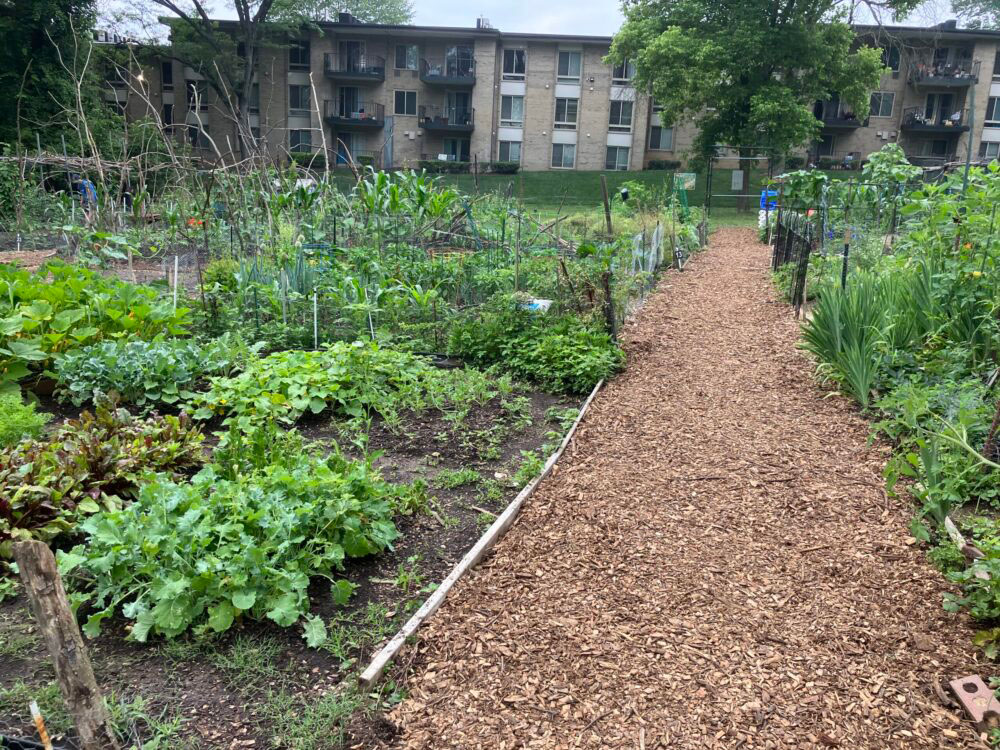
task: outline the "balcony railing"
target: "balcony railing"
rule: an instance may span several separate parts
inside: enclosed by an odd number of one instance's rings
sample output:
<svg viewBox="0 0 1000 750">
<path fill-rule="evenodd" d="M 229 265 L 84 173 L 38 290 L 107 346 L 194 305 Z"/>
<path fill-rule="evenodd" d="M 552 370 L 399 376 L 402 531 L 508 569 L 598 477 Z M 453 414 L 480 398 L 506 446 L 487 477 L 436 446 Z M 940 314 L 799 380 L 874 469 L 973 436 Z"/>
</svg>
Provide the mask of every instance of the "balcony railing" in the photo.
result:
<svg viewBox="0 0 1000 750">
<path fill-rule="evenodd" d="M 969 130 L 967 109 L 952 110 L 948 112 L 939 112 L 930 116 L 926 114 L 925 108 L 919 106 L 904 109 L 901 129 L 905 132 L 943 134 L 958 134 Z"/>
<path fill-rule="evenodd" d="M 422 81 L 429 84 L 439 84 L 453 86 L 471 86 L 475 84 L 475 59 L 460 56 L 446 56 L 445 58 L 432 60 L 421 59 L 420 76 Z"/>
<path fill-rule="evenodd" d="M 361 166 L 372 166 L 376 168 L 380 167 L 380 152 L 372 150 L 354 150 L 350 155 L 356 165 Z M 334 156 L 334 166 L 349 166 L 349 160 L 346 153 L 338 151 Z"/>
<path fill-rule="evenodd" d="M 810 152 L 808 157 L 810 166 L 825 170 L 838 170 L 851 171 L 860 169 L 862 165 L 861 153 L 856 151 L 834 151 L 824 154 L 820 154 L 814 150 Z"/>
<path fill-rule="evenodd" d="M 909 79 L 912 84 L 927 87 L 957 88 L 972 86 L 978 79 L 981 64 L 979 60 L 967 60 L 955 63 L 941 63 L 935 64 L 917 63 L 910 66 Z"/>
<path fill-rule="evenodd" d="M 337 53 L 325 53 L 324 58 L 324 71 L 326 76 L 333 79 L 362 81 L 366 80 L 377 81 L 385 81 L 385 59 L 379 56 L 371 55 L 352 55 Z"/>
<path fill-rule="evenodd" d="M 359 101 L 325 100 L 324 105 L 324 116 L 331 124 L 340 126 L 362 128 L 380 128 L 384 126 L 384 108 L 382 104 L 371 102 Z"/>
<path fill-rule="evenodd" d="M 955 161 L 957 157 L 954 153 L 940 156 L 936 156 L 908 153 L 905 154 L 907 159 L 912 165 L 925 168 L 942 168 L 950 162 Z"/>
<path fill-rule="evenodd" d="M 419 108 L 419 119 L 422 129 L 433 132 L 471 132 L 474 128 L 474 109 L 467 107 L 424 105 Z"/>
</svg>

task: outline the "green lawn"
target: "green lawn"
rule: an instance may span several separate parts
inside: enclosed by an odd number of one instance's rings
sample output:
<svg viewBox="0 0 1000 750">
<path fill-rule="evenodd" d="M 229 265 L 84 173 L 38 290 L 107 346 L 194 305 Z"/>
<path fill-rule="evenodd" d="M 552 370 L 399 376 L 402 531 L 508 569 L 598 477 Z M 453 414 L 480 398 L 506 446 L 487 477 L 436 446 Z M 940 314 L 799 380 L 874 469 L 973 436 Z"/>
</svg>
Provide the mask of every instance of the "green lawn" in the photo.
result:
<svg viewBox="0 0 1000 750">
<path fill-rule="evenodd" d="M 554 218 L 557 212 L 578 214 L 603 211 L 600 181 L 601 174 L 605 175 L 612 200 L 616 200 L 622 183 L 629 181 L 636 181 L 652 187 L 662 187 L 671 180 L 674 172 L 654 170 L 641 171 L 564 171 L 521 172 L 514 175 L 479 175 L 478 193 L 511 191 L 514 197 L 521 200 L 529 211 Z M 713 199 L 712 216 L 714 226 L 756 226 L 760 185 L 767 173 L 763 170 L 754 170 L 751 174 L 751 195 L 748 212 L 737 211 L 738 199 L 717 197 Z M 443 174 L 438 176 L 441 183 L 453 185 L 464 192 L 477 193 L 475 178 L 468 174 Z M 731 170 L 716 169 L 713 173 L 713 193 L 717 195 L 731 193 Z M 706 173 L 697 173 L 695 189 L 687 193 L 688 204 L 693 207 L 703 206 L 705 198 Z M 346 188 L 352 184 L 352 177 L 343 171 L 337 173 L 337 180 Z"/>
</svg>

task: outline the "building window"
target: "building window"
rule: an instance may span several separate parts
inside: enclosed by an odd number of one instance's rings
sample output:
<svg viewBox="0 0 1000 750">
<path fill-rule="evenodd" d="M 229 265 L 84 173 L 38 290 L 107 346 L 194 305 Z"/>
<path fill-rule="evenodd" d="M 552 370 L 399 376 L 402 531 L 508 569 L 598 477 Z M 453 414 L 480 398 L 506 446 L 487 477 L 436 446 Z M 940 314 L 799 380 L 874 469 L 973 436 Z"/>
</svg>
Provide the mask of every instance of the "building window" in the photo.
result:
<svg viewBox="0 0 1000 750">
<path fill-rule="evenodd" d="M 575 160 L 575 144 L 553 144 L 551 166 L 554 168 L 564 168 L 569 169 L 573 168 Z"/>
<path fill-rule="evenodd" d="M 295 40 L 291 42 L 289 49 L 289 70 L 310 70 L 310 44 L 308 40 Z"/>
<path fill-rule="evenodd" d="M 466 162 L 470 161 L 470 139 L 453 139 L 447 138 L 443 140 L 444 153 L 449 161 L 453 161 Z"/>
<path fill-rule="evenodd" d="M 173 90 L 173 65 L 172 61 L 161 61 L 161 84 L 163 90 Z"/>
<path fill-rule="evenodd" d="M 673 127 L 652 126 L 650 132 L 649 148 L 653 150 L 673 151 Z"/>
<path fill-rule="evenodd" d="M 289 85 L 289 115 L 300 116 L 308 116 L 311 110 L 310 95 L 310 87 L 307 85 Z"/>
<path fill-rule="evenodd" d="M 524 80 L 526 68 L 526 51 L 523 49 L 504 49 L 503 54 L 503 63 L 502 76 L 503 80 Z"/>
<path fill-rule="evenodd" d="M 207 94 L 207 83 L 203 80 L 189 80 L 186 81 L 186 93 L 188 109 L 193 110 L 208 111 Z"/>
<path fill-rule="evenodd" d="M 610 101 L 609 130 L 619 132 L 627 132 L 631 130 L 632 122 L 633 102 L 627 101 Z"/>
<path fill-rule="evenodd" d="M 892 116 L 894 101 L 894 93 L 890 92 L 873 92 L 871 96 L 870 105 L 870 116 L 887 118 Z"/>
<path fill-rule="evenodd" d="M 980 148 L 980 158 L 988 160 L 994 160 L 1000 158 L 1000 142 L 982 142 Z"/>
<path fill-rule="evenodd" d="M 498 159 L 503 162 L 515 162 L 519 163 L 521 159 L 521 142 L 511 141 L 500 141 Z"/>
<path fill-rule="evenodd" d="M 882 47 L 882 62 L 884 66 L 888 68 L 893 72 L 898 72 L 900 68 L 901 54 L 899 47 L 892 45 Z"/>
<path fill-rule="evenodd" d="M 990 97 L 987 104 L 985 116 L 985 124 L 989 127 L 1000 127 L 1000 97 Z"/>
<path fill-rule="evenodd" d="M 605 169 L 609 170 L 626 171 L 629 165 L 629 147 L 619 146 L 607 146 Z"/>
<path fill-rule="evenodd" d="M 501 107 L 500 122 L 501 126 L 510 126 L 519 127 L 523 126 L 524 114 L 524 97 L 519 95 L 503 95 L 501 98 Z"/>
<path fill-rule="evenodd" d="M 260 105 L 260 87 L 259 83 L 252 83 L 250 89 L 248 100 L 248 111 L 251 113 L 259 113 Z"/>
<path fill-rule="evenodd" d="M 612 78 L 613 83 L 623 83 L 630 82 L 634 76 L 635 70 L 633 63 L 626 59 L 621 63 L 613 65 Z"/>
<path fill-rule="evenodd" d="M 187 128 L 189 144 L 193 147 L 198 148 L 210 148 L 209 135 L 209 129 L 207 125 L 188 125 Z"/>
<path fill-rule="evenodd" d="M 582 61 L 582 53 L 578 51 L 559 51 L 558 56 L 558 61 L 557 76 L 559 81 L 565 81 L 570 82 L 579 81 L 581 75 Z"/>
<path fill-rule="evenodd" d="M 994 62 L 993 72 L 992 76 L 994 80 L 1000 80 L 1000 49 L 998 49 Z"/>
<path fill-rule="evenodd" d="M 417 65 L 418 49 L 416 45 L 401 44 L 395 46 L 395 60 L 394 67 L 399 70 L 417 70 Z"/>
<path fill-rule="evenodd" d="M 173 123 L 174 125 L 173 113 L 174 105 L 171 103 L 164 103 L 162 106 L 162 124 L 165 131 L 169 133 L 173 132 Z"/>
<path fill-rule="evenodd" d="M 557 129 L 568 129 L 572 130 L 576 129 L 577 118 L 578 114 L 578 99 L 574 98 L 557 98 L 555 102 L 555 116 L 554 127 Z"/>
<path fill-rule="evenodd" d="M 416 91 L 410 91 L 398 90 L 394 92 L 394 114 L 398 115 L 413 116 L 417 115 L 417 96 Z"/>
<path fill-rule="evenodd" d="M 311 152 L 312 148 L 311 139 L 311 131 L 306 129 L 297 129 L 295 130 L 289 130 L 289 147 L 291 152 Z"/>
</svg>

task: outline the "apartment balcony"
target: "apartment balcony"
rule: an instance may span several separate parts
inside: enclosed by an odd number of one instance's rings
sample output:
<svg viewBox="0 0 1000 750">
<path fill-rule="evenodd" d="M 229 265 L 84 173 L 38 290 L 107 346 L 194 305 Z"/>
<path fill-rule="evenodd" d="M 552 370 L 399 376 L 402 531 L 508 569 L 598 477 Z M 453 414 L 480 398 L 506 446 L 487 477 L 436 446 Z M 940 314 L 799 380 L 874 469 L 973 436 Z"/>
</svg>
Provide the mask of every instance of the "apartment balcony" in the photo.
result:
<svg viewBox="0 0 1000 750">
<path fill-rule="evenodd" d="M 324 117 L 330 125 L 343 129 L 366 130 L 376 130 L 384 127 L 384 108 L 382 104 L 362 101 L 346 102 L 338 100 L 325 100 L 324 105 Z"/>
<path fill-rule="evenodd" d="M 932 156 L 919 154 L 907 153 L 905 155 L 907 159 L 912 165 L 928 169 L 940 169 L 944 167 L 949 163 L 957 160 L 956 154 L 950 154 L 943 156 Z"/>
<path fill-rule="evenodd" d="M 981 65 L 980 60 L 946 64 L 929 64 L 919 63 L 911 65 L 909 71 L 909 82 L 914 86 L 920 88 L 967 88 L 974 85 L 978 80 Z"/>
<path fill-rule="evenodd" d="M 445 107 L 433 105 L 427 105 L 419 107 L 419 117 L 420 127 L 430 133 L 439 133 L 443 134 L 454 133 L 459 134 L 472 132 L 474 128 L 474 109 L 465 107 Z"/>
<path fill-rule="evenodd" d="M 821 120 L 823 129 L 831 131 L 849 131 L 861 127 L 862 123 L 857 117 L 850 113 L 835 113 L 837 114 L 824 115 Z"/>
<path fill-rule="evenodd" d="M 957 110 L 947 114 L 943 113 L 930 117 L 926 115 L 924 108 L 919 106 L 904 109 L 902 122 L 900 127 L 902 132 L 913 135 L 957 136 L 970 130 L 968 121 L 969 113 L 967 109 Z"/>
<path fill-rule="evenodd" d="M 448 56 L 442 59 L 432 60 L 422 59 L 420 67 L 420 78 L 425 84 L 452 87 L 473 87 L 476 81 L 475 70 L 475 61 L 470 58 Z"/>
<path fill-rule="evenodd" d="M 376 84 L 385 81 L 385 59 L 379 56 L 369 55 L 346 55 L 335 53 L 325 53 L 324 58 L 324 72 L 326 77 L 337 81 Z"/>
<path fill-rule="evenodd" d="M 831 151 L 824 153 L 820 153 L 815 148 L 808 153 L 808 160 L 810 165 L 822 170 L 855 171 L 861 169 L 862 165 L 861 153 L 857 151 Z"/>
</svg>

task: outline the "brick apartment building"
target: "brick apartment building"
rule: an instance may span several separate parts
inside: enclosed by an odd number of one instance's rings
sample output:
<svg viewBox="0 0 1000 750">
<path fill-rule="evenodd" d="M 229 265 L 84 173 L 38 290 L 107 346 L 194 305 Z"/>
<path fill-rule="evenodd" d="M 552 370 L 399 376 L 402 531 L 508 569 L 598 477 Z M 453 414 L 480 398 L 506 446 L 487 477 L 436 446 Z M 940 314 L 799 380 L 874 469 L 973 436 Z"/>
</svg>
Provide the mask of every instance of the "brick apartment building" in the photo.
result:
<svg viewBox="0 0 1000 750">
<path fill-rule="evenodd" d="M 335 22 L 319 22 L 320 31 L 262 51 L 250 107 L 252 131 L 274 156 L 321 151 L 325 143 L 330 163 L 343 163 L 349 157 L 386 168 L 414 166 L 421 160 L 515 161 L 525 170 L 640 170 L 655 160 L 684 160 L 697 133 L 692 123 L 664 126 L 649 96 L 634 89 L 631 64 L 613 66 L 604 62 L 612 37 L 505 33 L 481 20 L 474 28 L 399 26 L 361 23 L 346 13 Z M 862 42 L 882 48 L 888 71 L 873 96 L 870 117 L 860 121 L 835 97 L 814 107 L 823 125 L 821 139 L 806 152 L 810 160 L 852 166 L 890 142 L 899 142 L 909 156 L 930 162 L 963 158 L 970 137 L 977 157 L 996 158 L 1000 147 L 1000 32 L 959 29 L 951 22 L 934 27 L 857 27 Z M 176 60 L 167 59 L 143 72 L 151 103 L 178 139 L 211 151 L 208 136 L 225 158 L 239 151 L 235 127 L 200 74 Z M 129 114 L 142 115 L 146 106 L 120 82 L 107 95 Z"/>
</svg>

